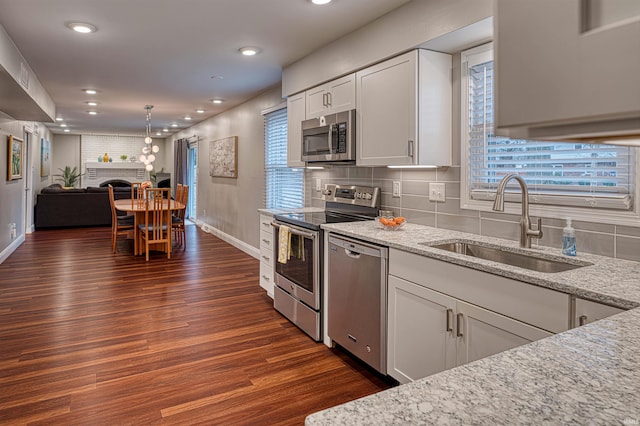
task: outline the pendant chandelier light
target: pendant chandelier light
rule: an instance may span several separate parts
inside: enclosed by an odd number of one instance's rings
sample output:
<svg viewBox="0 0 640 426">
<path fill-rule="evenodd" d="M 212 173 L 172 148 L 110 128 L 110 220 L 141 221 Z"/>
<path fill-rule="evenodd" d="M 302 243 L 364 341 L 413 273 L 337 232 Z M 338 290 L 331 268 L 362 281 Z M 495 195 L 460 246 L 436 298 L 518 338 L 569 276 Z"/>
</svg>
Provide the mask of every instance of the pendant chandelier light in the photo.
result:
<svg viewBox="0 0 640 426">
<path fill-rule="evenodd" d="M 145 164 L 146 170 L 150 172 L 153 171 L 153 163 L 156 159 L 155 154 L 159 152 L 160 149 L 158 145 L 153 145 L 153 141 L 151 137 L 151 121 L 150 123 L 152 105 L 145 105 L 146 115 L 146 136 L 144 140 L 145 144 L 142 149 L 142 153 L 139 157 L 139 160 Z"/>
</svg>

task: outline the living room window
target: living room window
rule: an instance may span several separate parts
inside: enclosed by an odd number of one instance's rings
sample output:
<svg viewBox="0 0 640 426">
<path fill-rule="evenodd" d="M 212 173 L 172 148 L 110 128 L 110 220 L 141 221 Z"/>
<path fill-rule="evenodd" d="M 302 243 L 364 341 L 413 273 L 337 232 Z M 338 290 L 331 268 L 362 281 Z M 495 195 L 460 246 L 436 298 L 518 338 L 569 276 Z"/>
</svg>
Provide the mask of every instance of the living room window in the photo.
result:
<svg viewBox="0 0 640 426">
<path fill-rule="evenodd" d="M 287 109 L 285 107 L 264 114 L 265 144 L 265 163 L 266 185 L 265 204 L 266 208 L 298 208 L 304 206 L 304 173 L 303 169 L 287 167 Z"/>
<path fill-rule="evenodd" d="M 542 215 L 591 219 L 595 217 L 636 217 L 634 199 L 637 194 L 636 153 L 634 148 L 600 144 L 569 143 L 512 139 L 494 135 L 494 75 L 493 44 L 489 43 L 462 53 L 461 103 L 462 107 L 462 148 L 461 207 L 482 210 L 490 210 L 497 186 L 503 177 L 510 173 L 517 173 L 525 179 L 529 188 L 532 210 L 537 214 Z M 514 193 L 507 196 L 507 201 L 520 201 L 520 188 L 512 181 Z"/>
</svg>

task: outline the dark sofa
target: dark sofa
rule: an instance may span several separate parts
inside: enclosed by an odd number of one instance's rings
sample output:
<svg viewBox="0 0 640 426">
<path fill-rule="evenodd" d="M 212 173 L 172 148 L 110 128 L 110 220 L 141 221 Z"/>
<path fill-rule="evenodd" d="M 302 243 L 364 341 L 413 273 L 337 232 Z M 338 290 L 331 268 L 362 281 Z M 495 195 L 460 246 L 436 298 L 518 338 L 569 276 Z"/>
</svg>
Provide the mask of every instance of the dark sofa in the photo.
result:
<svg viewBox="0 0 640 426">
<path fill-rule="evenodd" d="M 37 196 L 35 208 L 35 229 L 66 227 L 111 226 L 111 211 L 108 193 L 108 187 L 89 187 L 85 189 L 64 189 L 58 184 L 54 184 L 42 189 Z M 127 199 L 131 197 L 130 187 L 114 187 L 114 199 Z"/>
</svg>

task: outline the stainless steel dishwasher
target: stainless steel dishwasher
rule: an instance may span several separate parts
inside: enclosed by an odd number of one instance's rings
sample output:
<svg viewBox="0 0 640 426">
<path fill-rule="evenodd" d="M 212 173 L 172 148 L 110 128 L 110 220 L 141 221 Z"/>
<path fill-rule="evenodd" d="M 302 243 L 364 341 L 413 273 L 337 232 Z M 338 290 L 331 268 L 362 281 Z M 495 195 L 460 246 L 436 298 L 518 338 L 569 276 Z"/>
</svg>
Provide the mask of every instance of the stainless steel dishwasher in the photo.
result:
<svg viewBox="0 0 640 426">
<path fill-rule="evenodd" d="M 386 374 L 386 315 L 387 293 L 387 269 L 388 249 L 383 247 L 342 236 L 330 235 L 328 241 L 328 288 L 327 319 L 328 325 L 327 334 L 335 342 L 382 374 Z"/>
</svg>

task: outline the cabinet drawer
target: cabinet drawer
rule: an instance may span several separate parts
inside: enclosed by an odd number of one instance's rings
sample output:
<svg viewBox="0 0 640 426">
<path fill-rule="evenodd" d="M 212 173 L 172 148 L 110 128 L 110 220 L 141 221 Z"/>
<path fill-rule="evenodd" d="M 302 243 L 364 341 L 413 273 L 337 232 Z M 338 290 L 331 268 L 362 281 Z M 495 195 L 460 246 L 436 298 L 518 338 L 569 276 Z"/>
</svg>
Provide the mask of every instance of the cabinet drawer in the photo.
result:
<svg viewBox="0 0 640 426">
<path fill-rule="evenodd" d="M 389 274 L 396 276 L 501 314 L 524 322 L 545 330 L 556 333 L 569 329 L 570 321 L 570 295 L 530 284 L 414 254 L 392 249 L 389 253 Z"/>
<path fill-rule="evenodd" d="M 260 230 L 263 231 L 272 232 L 272 228 L 271 224 L 272 220 L 272 217 L 264 215 L 260 215 Z"/>
<path fill-rule="evenodd" d="M 264 247 L 261 247 L 260 254 L 260 258 L 261 262 L 270 267 L 273 267 L 274 262 L 273 251 L 272 249 L 268 249 Z"/>
<path fill-rule="evenodd" d="M 273 269 L 271 266 L 267 265 L 262 261 L 260 264 L 260 286 L 267 291 L 267 294 L 273 298 L 274 277 L 273 273 Z"/>
<path fill-rule="evenodd" d="M 260 235 L 260 242 L 261 250 L 264 249 L 273 250 L 273 233 L 274 232 L 270 231 L 269 232 L 261 230 Z"/>
</svg>

